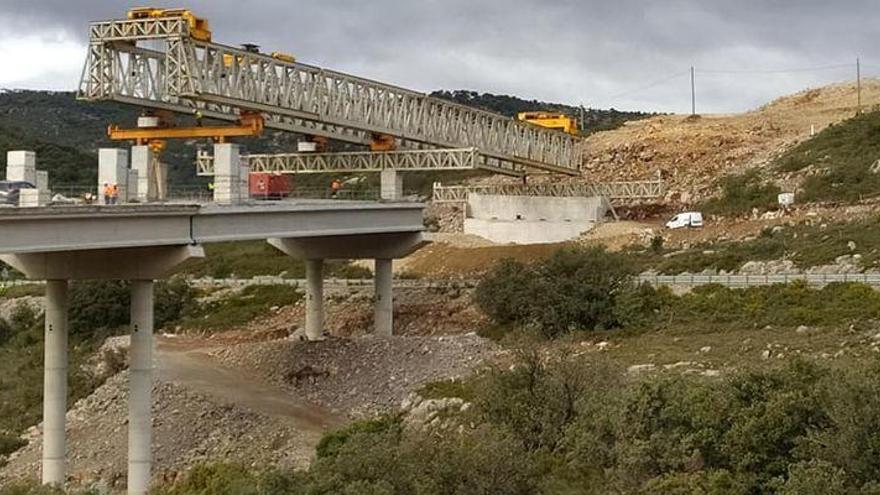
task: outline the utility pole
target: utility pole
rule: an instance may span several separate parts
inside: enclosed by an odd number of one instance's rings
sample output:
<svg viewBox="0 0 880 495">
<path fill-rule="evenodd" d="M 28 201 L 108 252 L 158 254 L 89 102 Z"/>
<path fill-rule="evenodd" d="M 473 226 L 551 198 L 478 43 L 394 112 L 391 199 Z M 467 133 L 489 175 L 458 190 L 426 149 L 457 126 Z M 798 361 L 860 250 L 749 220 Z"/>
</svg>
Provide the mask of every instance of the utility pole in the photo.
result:
<svg viewBox="0 0 880 495">
<path fill-rule="evenodd" d="M 692 65 L 690 69 L 691 82 L 692 104 L 692 116 L 696 116 L 695 99 L 695 69 Z"/>
<path fill-rule="evenodd" d="M 860 59 L 858 56 L 856 60 L 857 78 L 857 113 L 860 114 L 862 110 L 861 95 L 861 91 L 860 68 Z"/>
<path fill-rule="evenodd" d="M 580 131 L 584 131 L 582 130 L 585 129 L 586 125 L 585 120 L 585 109 L 582 101 L 580 104 L 580 123 L 579 127 Z"/>
</svg>

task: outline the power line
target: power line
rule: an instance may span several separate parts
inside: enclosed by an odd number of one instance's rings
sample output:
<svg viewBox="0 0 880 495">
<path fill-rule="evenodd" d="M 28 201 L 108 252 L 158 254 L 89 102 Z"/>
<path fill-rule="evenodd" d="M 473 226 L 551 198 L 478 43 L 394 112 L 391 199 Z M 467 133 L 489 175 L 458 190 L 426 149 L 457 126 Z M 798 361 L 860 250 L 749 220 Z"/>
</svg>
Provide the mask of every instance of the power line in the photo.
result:
<svg viewBox="0 0 880 495">
<path fill-rule="evenodd" d="M 663 84 L 680 77 L 690 74 L 691 70 L 689 69 L 682 72 L 678 72 L 640 87 L 635 88 L 608 97 L 608 99 L 615 99 L 652 88 Z"/>
<path fill-rule="evenodd" d="M 821 66 L 783 69 L 749 69 L 713 70 L 697 69 L 698 72 L 705 74 L 776 74 L 793 73 L 812 72 L 848 68 L 855 68 L 854 64 L 850 63 L 848 64 L 841 64 Z"/>
</svg>

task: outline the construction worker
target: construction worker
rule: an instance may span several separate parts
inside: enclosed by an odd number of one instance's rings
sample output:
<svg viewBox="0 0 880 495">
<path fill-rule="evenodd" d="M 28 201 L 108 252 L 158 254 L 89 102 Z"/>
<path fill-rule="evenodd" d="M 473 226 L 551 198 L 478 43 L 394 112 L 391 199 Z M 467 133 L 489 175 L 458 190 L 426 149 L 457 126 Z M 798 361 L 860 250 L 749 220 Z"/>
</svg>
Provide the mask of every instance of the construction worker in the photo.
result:
<svg viewBox="0 0 880 495">
<path fill-rule="evenodd" d="M 118 203 L 118 185 L 117 183 L 113 183 L 112 185 L 111 183 L 111 204 L 115 205 L 116 204 Z"/>
<path fill-rule="evenodd" d="M 105 182 L 103 185 L 103 189 L 102 193 L 103 193 L 104 200 L 103 204 L 107 205 L 111 204 L 112 190 L 110 184 Z"/>
</svg>

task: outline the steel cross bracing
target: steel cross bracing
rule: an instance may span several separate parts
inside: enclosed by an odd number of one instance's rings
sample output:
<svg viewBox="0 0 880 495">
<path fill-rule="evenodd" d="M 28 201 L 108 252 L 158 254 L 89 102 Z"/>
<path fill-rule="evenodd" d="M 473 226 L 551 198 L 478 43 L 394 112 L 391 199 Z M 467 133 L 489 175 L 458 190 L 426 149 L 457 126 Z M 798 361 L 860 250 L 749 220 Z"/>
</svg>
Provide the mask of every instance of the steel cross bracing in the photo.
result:
<svg viewBox="0 0 880 495">
<path fill-rule="evenodd" d="M 494 160 L 577 176 L 582 160 L 577 137 L 386 84 L 299 63 L 288 63 L 266 55 L 192 39 L 183 17 L 100 21 L 91 24 L 89 51 L 78 94 L 79 98 L 87 100 L 112 100 L 190 114 L 198 109 L 204 117 L 233 121 L 242 110 L 263 112 L 267 128 L 305 133 L 348 142 L 368 144 L 374 132 L 394 136 L 403 147 L 479 148 L 480 153 Z"/>
<path fill-rule="evenodd" d="M 494 165 L 478 152 L 476 148 L 464 148 L 460 149 L 404 150 L 385 152 L 374 152 L 368 151 L 350 152 L 259 154 L 241 155 L 241 164 L 249 166 L 252 172 L 277 172 L 289 174 L 314 173 L 339 173 L 378 172 L 385 169 L 404 171 L 447 170 L 462 170 L 485 169 L 496 173 L 518 177 L 523 175 L 522 170 L 504 168 Z M 214 174 L 213 156 L 203 152 L 198 152 L 196 160 L 198 176 L 209 176 Z"/>
<path fill-rule="evenodd" d="M 564 197 L 577 197 L 602 196 L 611 199 L 648 199 L 662 196 L 665 191 L 663 180 L 646 181 L 610 182 L 601 183 L 583 184 L 548 183 L 523 185 L 517 184 L 480 185 L 474 186 L 444 186 L 435 182 L 433 189 L 433 202 L 438 203 L 467 202 L 469 194 L 514 195 Z"/>
</svg>

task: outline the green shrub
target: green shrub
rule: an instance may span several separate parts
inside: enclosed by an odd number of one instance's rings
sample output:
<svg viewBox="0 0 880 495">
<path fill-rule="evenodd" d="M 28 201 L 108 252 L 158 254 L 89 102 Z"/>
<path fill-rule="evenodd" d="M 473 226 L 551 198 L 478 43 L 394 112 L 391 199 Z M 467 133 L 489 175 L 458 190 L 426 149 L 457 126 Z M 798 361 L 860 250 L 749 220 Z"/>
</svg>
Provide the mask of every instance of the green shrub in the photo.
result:
<svg viewBox="0 0 880 495">
<path fill-rule="evenodd" d="M 61 489 L 45 486 L 35 482 L 20 482 L 0 487 L 0 495 L 65 495 L 65 492 Z M 74 495 L 74 492 L 70 492 L 66 495 Z"/>
<path fill-rule="evenodd" d="M 275 471 L 254 470 L 244 466 L 236 464 L 222 463 L 218 464 L 204 464 L 195 466 L 180 480 L 170 486 L 162 487 L 153 491 L 154 495 L 275 495 L 302 493 L 297 490 L 293 479 Z"/>
<path fill-rule="evenodd" d="M 187 328 L 216 331 L 232 328 L 246 324 L 258 317 L 269 315 L 271 307 L 281 307 L 293 304 L 302 299 L 302 294 L 294 287 L 287 285 L 250 285 L 240 291 L 224 298 L 196 306 L 187 312 L 178 322 L 182 327 Z"/>
<path fill-rule="evenodd" d="M 765 210 L 775 208 L 777 204 L 777 197 L 781 190 L 777 185 L 762 183 L 756 171 L 751 171 L 744 174 L 727 176 L 720 180 L 721 196 L 711 199 L 702 204 L 699 208 L 705 213 L 719 215 L 737 215 L 749 212 L 753 209 Z"/>
<path fill-rule="evenodd" d="M 793 464 L 789 466 L 787 478 L 778 492 L 781 495 L 847 495 L 854 492 L 846 487 L 844 470 L 829 463 L 821 461 L 808 461 Z"/>
<path fill-rule="evenodd" d="M 368 434 L 387 433 L 393 435 L 398 435 L 402 432 L 400 419 L 389 415 L 385 415 L 376 419 L 355 422 L 345 428 L 327 433 L 320 440 L 316 448 L 316 456 L 319 458 L 335 457 L 339 452 L 352 437 L 359 434 Z"/>
<path fill-rule="evenodd" d="M 157 283 L 155 287 L 154 302 L 154 328 L 160 329 L 178 322 L 187 314 L 194 311 L 196 303 L 195 299 L 196 291 L 182 278 L 173 278 L 169 280 Z"/>
<path fill-rule="evenodd" d="M 13 336 L 13 329 L 12 325 L 5 320 L 0 317 L 0 346 L 2 346 L 8 342 Z"/>
<path fill-rule="evenodd" d="M 747 495 L 751 493 L 748 488 L 748 484 L 737 479 L 725 470 L 711 470 L 709 471 L 685 472 L 675 472 L 659 476 L 648 481 L 639 492 L 640 495 Z"/>
<path fill-rule="evenodd" d="M 622 255 L 607 252 L 602 248 L 593 247 L 584 249 L 561 249 L 549 258 L 537 264 L 529 265 L 507 260 L 496 265 L 478 284 L 475 296 L 476 303 L 498 324 L 535 325 L 548 339 L 576 329 L 591 330 L 618 326 L 613 310 L 617 296 L 631 285 L 632 269 Z"/>
</svg>

